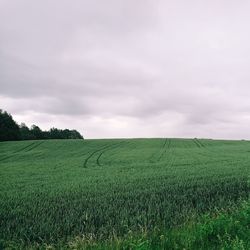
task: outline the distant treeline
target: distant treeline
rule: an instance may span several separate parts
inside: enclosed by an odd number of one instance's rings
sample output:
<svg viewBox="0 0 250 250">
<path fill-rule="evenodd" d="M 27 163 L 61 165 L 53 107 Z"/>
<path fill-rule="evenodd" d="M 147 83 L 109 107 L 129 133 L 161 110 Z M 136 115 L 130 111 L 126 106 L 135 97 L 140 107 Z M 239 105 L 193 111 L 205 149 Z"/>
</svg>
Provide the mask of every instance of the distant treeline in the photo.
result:
<svg viewBox="0 0 250 250">
<path fill-rule="evenodd" d="M 23 123 L 19 126 L 13 119 L 11 115 L 5 111 L 0 110 L 0 141 L 26 140 L 50 139 L 83 139 L 82 135 L 76 130 L 63 129 L 52 128 L 48 131 L 42 131 L 38 126 L 34 125 L 32 125 L 30 129 Z"/>
</svg>

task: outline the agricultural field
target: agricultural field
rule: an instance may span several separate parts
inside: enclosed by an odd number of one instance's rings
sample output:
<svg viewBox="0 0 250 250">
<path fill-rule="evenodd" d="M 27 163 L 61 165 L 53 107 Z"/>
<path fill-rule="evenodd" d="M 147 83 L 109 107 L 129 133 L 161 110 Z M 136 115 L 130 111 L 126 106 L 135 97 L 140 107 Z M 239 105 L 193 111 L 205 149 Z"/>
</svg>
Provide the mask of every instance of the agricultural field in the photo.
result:
<svg viewBox="0 0 250 250">
<path fill-rule="evenodd" d="M 86 249 L 91 248 L 102 249 L 106 248 L 143 249 L 208 249 L 208 245 L 199 245 L 199 241 L 191 237 L 202 228 L 203 236 L 197 236 L 200 240 L 204 235 L 203 223 L 211 229 L 213 225 L 226 225 L 234 231 L 231 221 L 238 221 L 238 227 L 242 224 L 226 249 L 236 245 L 246 249 L 250 248 L 249 242 L 250 208 L 248 200 L 250 188 L 249 184 L 250 164 L 250 142 L 201 139 L 173 139 L 124 139 L 90 140 L 51 140 L 8 142 L 0 142 L 0 248 L 13 249 L 27 248 Z M 215 244 L 210 249 L 217 249 L 220 240 L 227 242 L 227 240 L 218 238 L 219 232 L 215 234 L 210 230 L 209 242 L 200 244 Z M 242 236 L 239 232 L 244 228 Z"/>
</svg>

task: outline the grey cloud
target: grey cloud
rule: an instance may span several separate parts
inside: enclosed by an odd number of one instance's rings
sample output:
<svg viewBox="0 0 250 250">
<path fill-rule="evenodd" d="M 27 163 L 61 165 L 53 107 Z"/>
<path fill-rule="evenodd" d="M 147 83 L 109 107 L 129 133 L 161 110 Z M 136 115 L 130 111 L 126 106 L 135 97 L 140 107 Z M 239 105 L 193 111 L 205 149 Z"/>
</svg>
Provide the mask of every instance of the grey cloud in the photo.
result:
<svg viewBox="0 0 250 250">
<path fill-rule="evenodd" d="M 102 1 L 98 0 L 90 1 L 44 1 L 36 2 L 31 0 L 19 1 L 0 0 L 0 105 L 9 111 L 20 121 L 39 123 L 44 127 L 60 124 L 64 127 L 77 126 L 82 129 L 81 121 L 84 121 L 90 137 L 151 136 L 170 136 L 235 137 L 250 136 L 245 125 L 248 121 L 250 81 L 249 65 L 250 59 L 250 33 L 248 28 L 250 4 L 246 2 L 226 1 L 211 1 L 202 3 L 197 1 L 160 1 L 146 0 L 132 1 L 116 0 Z"/>
</svg>

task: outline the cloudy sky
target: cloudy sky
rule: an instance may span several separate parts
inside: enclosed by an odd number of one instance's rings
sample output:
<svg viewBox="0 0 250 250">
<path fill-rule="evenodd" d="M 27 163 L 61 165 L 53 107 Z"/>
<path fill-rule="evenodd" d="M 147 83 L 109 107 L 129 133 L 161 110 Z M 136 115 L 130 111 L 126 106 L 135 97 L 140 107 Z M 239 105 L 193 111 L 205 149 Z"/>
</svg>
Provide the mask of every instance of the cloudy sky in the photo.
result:
<svg viewBox="0 0 250 250">
<path fill-rule="evenodd" d="M 19 123 L 24 122 L 28 125 L 36 124 L 45 130 L 53 126 L 61 128 L 76 128 L 87 138 L 132 137 L 202 137 L 215 138 L 250 139 L 250 1 L 222 0 L 203 1 L 199 0 L 88 0 L 39 0 L 0 0 L 0 108 L 9 111 Z"/>
</svg>

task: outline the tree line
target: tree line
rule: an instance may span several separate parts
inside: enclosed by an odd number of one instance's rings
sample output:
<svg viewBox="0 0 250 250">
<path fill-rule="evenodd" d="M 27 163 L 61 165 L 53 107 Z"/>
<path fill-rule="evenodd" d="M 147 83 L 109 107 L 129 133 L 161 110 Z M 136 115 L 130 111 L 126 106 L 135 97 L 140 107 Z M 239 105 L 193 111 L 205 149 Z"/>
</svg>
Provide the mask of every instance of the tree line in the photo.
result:
<svg viewBox="0 0 250 250">
<path fill-rule="evenodd" d="M 83 139 L 82 135 L 76 130 L 62 129 L 54 128 L 54 127 L 47 131 L 44 131 L 40 129 L 37 125 L 32 125 L 30 128 L 25 125 L 25 123 L 21 123 L 21 125 L 18 125 L 14 120 L 10 114 L 0 109 L 0 141 L 26 140 L 50 139 Z"/>
</svg>

